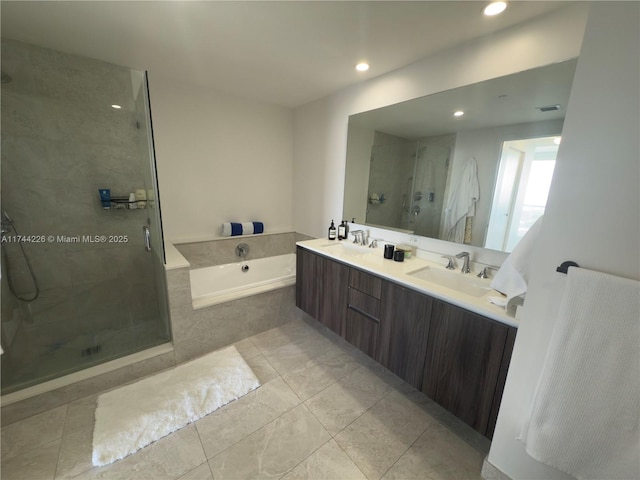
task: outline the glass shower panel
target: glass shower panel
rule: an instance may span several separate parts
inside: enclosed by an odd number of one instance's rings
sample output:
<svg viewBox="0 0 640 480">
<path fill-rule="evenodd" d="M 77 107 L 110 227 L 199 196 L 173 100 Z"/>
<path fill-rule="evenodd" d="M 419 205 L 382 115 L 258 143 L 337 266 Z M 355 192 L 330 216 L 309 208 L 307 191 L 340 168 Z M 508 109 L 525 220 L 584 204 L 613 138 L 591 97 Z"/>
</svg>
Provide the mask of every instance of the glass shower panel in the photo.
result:
<svg viewBox="0 0 640 480">
<path fill-rule="evenodd" d="M 1 87 L 2 164 L 1 168 L 2 232 L 2 296 L 1 341 L 2 395 L 170 341 L 163 263 L 163 246 L 145 75 L 127 68 L 2 38 L 2 69 L 12 80 Z M 112 202 L 104 209 L 97 190 L 109 188 Z M 150 228 L 152 252 L 146 250 L 142 227 Z M 129 203 L 129 194 L 138 192 L 139 203 Z"/>
</svg>

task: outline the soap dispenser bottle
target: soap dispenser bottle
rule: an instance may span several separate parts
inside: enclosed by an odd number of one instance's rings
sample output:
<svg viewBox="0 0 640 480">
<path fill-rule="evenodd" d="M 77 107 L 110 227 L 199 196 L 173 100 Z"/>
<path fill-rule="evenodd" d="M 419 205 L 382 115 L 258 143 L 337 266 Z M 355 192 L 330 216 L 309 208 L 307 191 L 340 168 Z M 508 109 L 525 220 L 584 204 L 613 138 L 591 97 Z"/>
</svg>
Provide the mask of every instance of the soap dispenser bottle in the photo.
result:
<svg viewBox="0 0 640 480">
<path fill-rule="evenodd" d="M 341 224 L 338 227 L 338 240 L 343 240 L 347 238 L 346 233 L 345 221 L 343 220 Z"/>
<path fill-rule="evenodd" d="M 336 238 L 336 228 L 333 220 L 332 219 L 331 224 L 328 230 L 328 239 L 331 240 L 335 240 Z"/>
<path fill-rule="evenodd" d="M 343 221 L 344 223 L 345 230 L 344 235 L 344 239 L 348 239 L 349 232 L 349 228 L 348 221 L 346 220 Z"/>
</svg>

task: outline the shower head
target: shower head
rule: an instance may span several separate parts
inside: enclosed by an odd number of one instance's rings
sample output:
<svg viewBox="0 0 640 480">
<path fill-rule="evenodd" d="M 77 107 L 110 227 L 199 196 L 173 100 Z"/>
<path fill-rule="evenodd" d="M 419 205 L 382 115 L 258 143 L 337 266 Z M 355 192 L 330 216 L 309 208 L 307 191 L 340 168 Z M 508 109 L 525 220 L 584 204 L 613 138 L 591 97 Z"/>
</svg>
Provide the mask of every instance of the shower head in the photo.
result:
<svg viewBox="0 0 640 480">
<path fill-rule="evenodd" d="M 12 81 L 12 77 L 8 74 L 2 71 L 1 74 L 0 79 L 0 83 L 3 84 L 9 83 Z"/>
</svg>

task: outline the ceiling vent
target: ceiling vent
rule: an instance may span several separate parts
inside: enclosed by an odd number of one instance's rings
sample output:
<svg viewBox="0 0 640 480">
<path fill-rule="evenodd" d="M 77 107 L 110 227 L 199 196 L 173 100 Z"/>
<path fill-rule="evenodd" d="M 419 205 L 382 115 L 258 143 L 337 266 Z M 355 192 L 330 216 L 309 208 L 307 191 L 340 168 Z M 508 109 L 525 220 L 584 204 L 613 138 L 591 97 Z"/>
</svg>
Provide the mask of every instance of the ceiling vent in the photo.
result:
<svg viewBox="0 0 640 480">
<path fill-rule="evenodd" d="M 539 111 L 544 112 L 557 111 L 562 109 L 561 105 L 557 104 L 553 105 L 551 105 L 539 107 L 536 107 Z"/>
</svg>

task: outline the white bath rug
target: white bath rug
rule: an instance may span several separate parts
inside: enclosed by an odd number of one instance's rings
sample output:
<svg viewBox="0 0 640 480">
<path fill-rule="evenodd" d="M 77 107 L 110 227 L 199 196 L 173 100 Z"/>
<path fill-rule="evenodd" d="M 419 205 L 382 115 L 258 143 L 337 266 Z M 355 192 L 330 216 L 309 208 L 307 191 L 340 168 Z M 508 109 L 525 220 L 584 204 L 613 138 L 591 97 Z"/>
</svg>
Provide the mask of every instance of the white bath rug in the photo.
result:
<svg viewBox="0 0 640 480">
<path fill-rule="evenodd" d="M 261 384 L 235 347 L 231 346 L 178 366 L 170 370 L 148 377 L 99 396 L 95 417 L 92 460 L 94 466 L 103 466 L 123 458 L 202 417 L 257 388 Z"/>
</svg>

